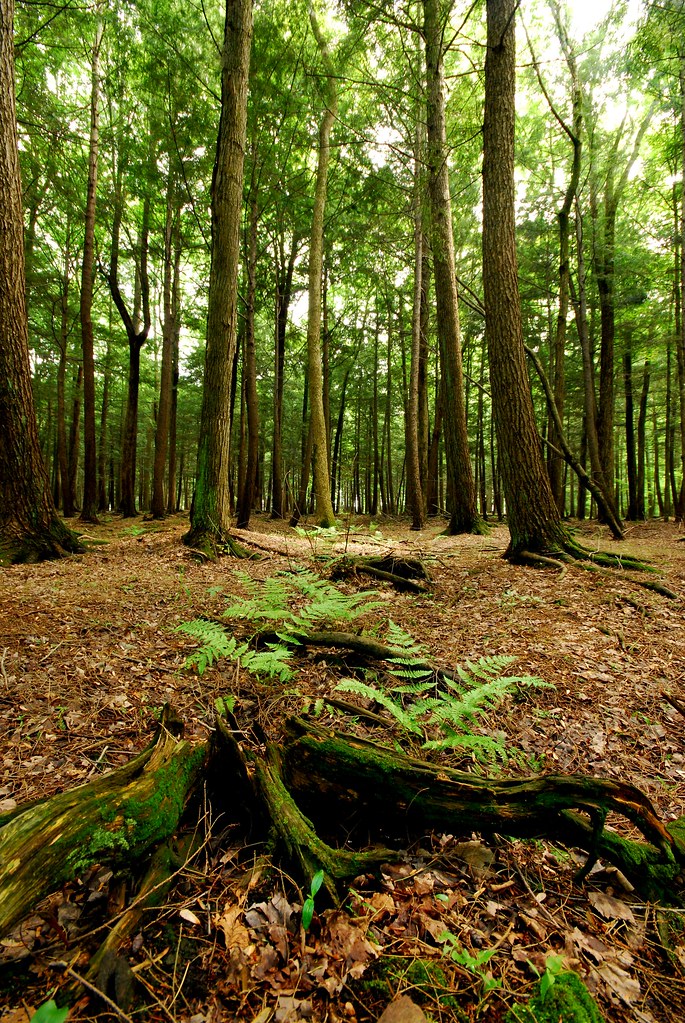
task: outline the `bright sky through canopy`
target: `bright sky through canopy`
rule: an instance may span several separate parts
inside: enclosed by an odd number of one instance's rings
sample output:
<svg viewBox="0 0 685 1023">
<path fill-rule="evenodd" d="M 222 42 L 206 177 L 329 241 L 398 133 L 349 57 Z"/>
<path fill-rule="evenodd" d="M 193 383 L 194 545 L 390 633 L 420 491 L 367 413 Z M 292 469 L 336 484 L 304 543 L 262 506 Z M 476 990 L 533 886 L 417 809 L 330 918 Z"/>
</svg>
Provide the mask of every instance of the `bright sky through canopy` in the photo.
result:
<svg viewBox="0 0 685 1023">
<path fill-rule="evenodd" d="M 619 0 L 572 0 L 569 5 L 571 24 L 573 35 L 577 38 L 581 38 L 593 29 L 602 21 L 611 9 Z M 640 7 L 640 0 L 628 0 L 627 6 L 627 23 L 632 24 L 638 15 Z"/>
</svg>

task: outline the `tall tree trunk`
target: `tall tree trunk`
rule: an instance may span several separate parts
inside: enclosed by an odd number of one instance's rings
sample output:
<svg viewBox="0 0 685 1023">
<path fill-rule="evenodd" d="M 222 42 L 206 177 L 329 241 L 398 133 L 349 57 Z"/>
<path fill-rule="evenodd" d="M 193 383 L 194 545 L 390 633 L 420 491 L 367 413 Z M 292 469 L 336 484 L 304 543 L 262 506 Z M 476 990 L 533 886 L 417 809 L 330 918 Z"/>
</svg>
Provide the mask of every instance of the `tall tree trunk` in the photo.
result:
<svg viewBox="0 0 685 1023">
<path fill-rule="evenodd" d="M 127 398 L 121 461 L 121 494 L 120 511 L 124 517 L 133 517 L 137 514 L 136 505 L 136 471 L 138 428 L 138 412 L 140 377 L 140 355 L 142 347 L 148 337 L 151 325 L 148 266 L 150 210 L 150 199 L 147 195 L 144 200 L 139 246 L 140 255 L 137 279 L 139 283 L 143 314 L 143 326 L 139 326 L 135 301 L 133 314 L 130 313 L 120 290 L 118 279 L 119 239 L 118 231 L 113 230 L 112 251 L 110 269 L 106 277 L 112 298 L 126 330 L 129 352 Z"/>
<path fill-rule="evenodd" d="M 384 429 L 385 458 L 383 462 L 385 469 L 384 477 L 386 489 L 387 512 L 392 515 L 396 512 L 393 475 L 392 438 L 393 379 L 392 372 L 393 310 L 389 305 L 388 314 L 387 341 L 387 350 L 386 395 Z"/>
<path fill-rule="evenodd" d="M 65 389 L 69 339 L 69 296 L 71 272 L 71 254 L 70 250 L 71 230 L 70 220 L 67 220 L 64 256 L 64 265 L 60 298 L 59 362 L 57 376 L 57 456 L 59 467 L 63 512 L 66 518 L 73 516 L 75 503 L 69 468 L 69 456 L 67 442 Z"/>
<path fill-rule="evenodd" d="M 645 489 L 647 451 L 646 438 L 647 406 L 650 382 L 650 364 L 648 360 L 644 363 L 643 382 L 640 397 L 637 428 L 637 517 L 641 520 L 645 520 L 647 516 L 646 512 Z"/>
<path fill-rule="evenodd" d="M 483 136 L 483 270 L 487 337 L 493 410 L 497 430 L 498 450 L 510 532 L 509 555 L 516 557 L 525 552 L 543 552 L 562 548 L 567 538 L 551 490 L 541 453 L 524 353 L 516 251 L 514 201 L 515 65 L 515 18 L 516 0 L 487 0 L 487 46 L 485 70 L 485 110 Z"/>
<path fill-rule="evenodd" d="M 31 380 L 28 322 L 26 310 L 23 220 L 15 106 L 13 0 L 5 0 L 0 11 L 0 423 L 0 564 L 46 559 L 81 549 L 76 536 L 65 526 L 56 513 L 49 481 L 40 451 Z"/>
<path fill-rule="evenodd" d="M 168 449 L 171 408 L 172 373 L 174 334 L 173 287 L 173 267 L 174 261 L 173 242 L 175 211 L 174 190 L 174 172 L 170 165 L 168 173 L 164 238 L 163 278 L 162 360 L 160 378 L 159 401 L 156 421 L 151 512 L 155 519 L 163 519 L 166 513 L 165 479 Z"/>
<path fill-rule="evenodd" d="M 284 248 L 281 243 L 277 268 L 275 314 L 275 343 L 272 466 L 272 489 L 271 518 L 282 518 L 285 513 L 285 497 L 283 483 L 283 466 L 282 433 L 284 372 L 285 358 L 285 347 L 289 309 L 292 293 L 293 272 L 299 244 L 299 237 L 293 233 L 289 255 L 286 263 L 284 255 Z"/>
<path fill-rule="evenodd" d="M 625 401 L 625 421 L 626 455 L 628 490 L 628 506 L 626 516 L 627 520 L 634 521 L 638 519 L 637 496 L 637 465 L 635 439 L 633 390 L 632 379 L 632 355 L 630 347 L 630 335 L 627 336 L 623 360 L 624 389 Z"/>
<path fill-rule="evenodd" d="M 83 367 L 80 361 L 76 369 L 73 382 L 72 405 L 72 413 L 70 426 L 68 450 L 68 484 L 72 511 L 73 515 L 76 505 L 76 484 L 78 471 L 80 448 L 81 414 L 83 378 Z"/>
<path fill-rule="evenodd" d="M 411 529 L 418 531 L 424 527 L 426 516 L 426 505 L 422 482 L 420 444 L 420 425 L 419 420 L 420 406 L 421 329 L 422 298 L 424 294 L 422 272 L 424 257 L 423 210 L 421 180 L 421 133 L 417 123 L 415 139 L 413 212 L 414 220 L 414 278 L 412 316 L 412 337 L 406 423 L 406 475 L 407 503 L 411 516 Z"/>
<path fill-rule="evenodd" d="M 80 305 L 84 390 L 84 488 L 80 520 L 89 523 L 97 522 L 97 460 L 95 410 L 94 334 L 92 316 L 95 252 L 95 225 L 99 140 L 99 58 L 104 28 L 99 5 L 96 14 L 95 37 L 92 50 L 91 73 L 90 128 L 87 191 Z"/>
<path fill-rule="evenodd" d="M 230 522 L 229 467 L 232 370 L 237 347 L 238 283 L 249 69 L 252 32 L 252 0 L 227 0 L 222 61 L 221 114 L 212 184 L 212 261 L 210 271 L 205 368 L 195 491 L 191 513 L 191 529 L 184 539 L 187 544 L 199 547 L 213 557 L 220 542 L 229 540 Z"/>
<path fill-rule="evenodd" d="M 177 421 L 178 399 L 180 335 L 181 325 L 180 313 L 181 291 L 180 261 L 181 257 L 181 235 L 179 226 L 177 221 L 174 248 L 174 277 L 172 291 L 173 333 L 171 396 L 170 411 L 167 513 L 172 514 L 179 510 L 180 502 L 177 496 Z"/>
<path fill-rule="evenodd" d="M 309 305 L 308 312 L 307 338 L 309 392 L 312 438 L 312 454 L 316 515 L 319 525 L 326 527 L 334 527 L 335 517 L 331 502 L 326 417 L 324 406 L 321 339 L 324 220 L 330 150 L 330 136 L 337 112 L 337 86 L 326 42 L 319 28 L 314 11 L 310 8 L 310 20 L 324 65 L 325 75 L 325 107 L 319 130 L 316 183 L 310 242 L 308 288 Z"/>
<path fill-rule="evenodd" d="M 237 527 L 247 529 L 256 498 L 259 453 L 259 420 L 255 334 L 255 312 L 257 249 L 259 214 L 256 195 L 253 191 L 250 201 L 247 247 L 247 287 L 245 321 L 243 376 L 247 421 L 247 446 L 244 484 L 237 505 Z M 254 177 L 252 184 L 253 190 L 257 187 Z"/>
<path fill-rule="evenodd" d="M 451 496 L 449 534 L 477 531 L 479 527 L 475 489 L 467 435 L 461 350 L 461 343 L 446 138 L 444 86 L 444 46 L 440 0 L 424 0 L 424 33 L 426 53 L 427 95 L 427 151 L 437 323 L 445 398 L 445 441 L 448 477 L 448 492 Z"/>
<path fill-rule="evenodd" d="M 108 421 L 110 397 L 111 376 L 112 370 L 111 363 L 112 359 L 111 346 L 111 328 L 107 340 L 103 378 L 103 387 L 100 420 L 100 433 L 98 441 L 98 511 L 103 512 L 108 510 L 107 489 L 107 452 L 109 444 L 108 429 Z M 110 317 L 110 329 L 111 327 L 111 315 Z"/>
</svg>

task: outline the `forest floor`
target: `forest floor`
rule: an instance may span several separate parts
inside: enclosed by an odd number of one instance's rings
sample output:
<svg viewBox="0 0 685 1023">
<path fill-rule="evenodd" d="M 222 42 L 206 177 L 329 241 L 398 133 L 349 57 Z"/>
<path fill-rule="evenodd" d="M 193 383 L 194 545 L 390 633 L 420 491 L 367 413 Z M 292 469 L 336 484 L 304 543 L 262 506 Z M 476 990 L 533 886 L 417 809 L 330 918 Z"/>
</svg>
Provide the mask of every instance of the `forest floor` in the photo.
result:
<svg viewBox="0 0 685 1023">
<path fill-rule="evenodd" d="M 150 742 L 161 706 L 170 701 L 185 721 L 185 736 L 205 740 L 214 727 L 216 698 L 236 696 L 235 714 L 278 742 L 285 717 L 315 707 L 338 683 L 328 655 L 307 655 L 291 683 L 256 679 L 222 660 L 199 675 L 183 665 L 198 643 L 175 628 L 201 615 L 217 616 L 244 591 L 235 571 L 260 579 L 305 567 L 325 574 L 330 556 L 389 552 L 423 558 L 434 581 L 430 595 L 414 596 L 374 583 L 381 605 L 362 624 L 394 622 L 425 646 L 432 662 L 450 668 L 496 654 L 515 657 L 512 673 L 538 676 L 555 687 L 528 690 L 479 722 L 475 730 L 498 738 L 510 749 L 509 763 L 487 766 L 499 774 L 578 773 L 630 781 L 648 795 L 666 823 L 685 814 L 685 721 L 663 695 L 685 699 L 685 537 L 673 523 L 630 525 L 625 543 L 614 544 L 596 523 L 579 526 L 579 538 L 589 548 L 622 551 L 648 560 L 679 599 L 667 599 L 620 573 L 515 566 L 502 559 L 509 533 L 499 525 L 485 537 L 441 536 L 442 521 L 414 534 L 399 520 L 358 521 L 331 540 L 256 516 L 240 538 L 262 559 L 198 564 L 180 541 L 188 520 L 179 516 L 160 523 L 115 518 L 87 531 L 93 546 L 86 554 L 47 564 L 14 567 L 0 574 L 0 811 L 74 786 L 125 762 Z M 681 1020 L 685 999 L 685 936 L 680 932 L 669 955 L 661 947 L 658 910 L 640 898 L 621 874 L 600 862 L 582 887 L 572 881 L 584 855 L 554 843 L 469 834 L 416 836 L 402 864 L 385 867 L 379 880 L 362 879 L 339 911 L 320 905 L 306 934 L 298 923 L 304 895 L 279 861 L 254 873 L 245 888 L 245 868 L 266 849 L 259 840 L 219 822 L 197 858 L 180 872 L 164 908 L 150 913 L 125 952 L 139 982 L 132 1020 L 188 1023 L 377 1020 L 394 995 L 407 993 L 431 1020 L 502 1020 L 513 1002 L 529 996 L 551 953 L 582 975 L 609 1021 Z M 0 1020 L 22 1023 L 65 983 L 50 961 L 67 960 L 82 972 L 109 919 L 132 895 L 102 867 L 57 893 L 0 946 Z M 70 1019 L 115 1019 L 114 1014 L 85 997 L 72 1004 Z M 486 770 L 464 753 L 444 761 L 462 769 Z M 329 707 L 318 720 L 343 726 Z M 389 721 L 388 745 L 400 737 Z M 685 914 L 672 911 L 669 920 L 681 923 Z"/>
</svg>

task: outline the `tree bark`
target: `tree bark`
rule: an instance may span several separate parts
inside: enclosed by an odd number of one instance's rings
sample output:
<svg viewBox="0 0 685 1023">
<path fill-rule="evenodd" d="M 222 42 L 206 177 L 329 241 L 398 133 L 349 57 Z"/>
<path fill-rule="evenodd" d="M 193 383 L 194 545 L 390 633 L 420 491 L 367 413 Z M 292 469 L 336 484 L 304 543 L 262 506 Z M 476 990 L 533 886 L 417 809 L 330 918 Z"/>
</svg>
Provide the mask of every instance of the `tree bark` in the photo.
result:
<svg viewBox="0 0 685 1023">
<path fill-rule="evenodd" d="M 308 286 L 309 305 L 307 331 L 308 373 L 312 444 L 312 460 L 315 501 L 315 513 L 319 524 L 324 527 L 335 527 L 335 516 L 331 502 L 326 417 L 324 406 L 321 340 L 324 218 L 330 150 L 330 135 L 336 117 L 338 101 L 336 81 L 327 46 L 312 8 L 310 12 L 310 21 L 324 65 L 325 91 L 324 97 L 325 107 L 319 130 L 316 183 L 310 242 Z"/>
<path fill-rule="evenodd" d="M 252 194 L 250 202 L 247 247 L 247 288 L 245 318 L 243 381 L 246 407 L 247 433 L 245 476 L 237 504 L 237 527 L 247 529 L 254 505 L 256 494 L 259 454 L 259 414 L 257 384 L 257 371 L 255 333 L 255 312 L 257 249 L 259 214 L 256 195 Z M 257 187 L 254 177 L 251 188 Z"/>
<path fill-rule="evenodd" d="M 25 276 L 22 202 L 15 106 L 13 0 L 6 0 L 0 12 L 0 423 L 0 564 L 45 559 L 80 550 L 78 539 L 60 520 L 55 509 L 49 481 L 40 450 L 31 379 L 28 324 L 25 300 Z"/>
<path fill-rule="evenodd" d="M 485 72 L 485 109 L 483 155 L 483 265 L 486 326 L 494 420 L 496 425 L 499 457 L 510 532 L 509 556 L 517 557 L 524 552 L 543 553 L 562 549 L 567 539 L 553 496 L 542 458 L 526 367 L 522 330 L 515 234 L 514 191 L 515 0 L 487 0 L 487 50 Z"/>
<path fill-rule="evenodd" d="M 448 531 L 451 535 L 479 530 L 479 520 L 466 425 L 459 314 L 452 221 L 445 118 L 444 79 L 444 42 L 441 29 L 440 0 L 424 0 L 424 33 L 426 53 L 427 97 L 427 152 L 437 324 L 445 400 L 444 413 L 448 487 L 451 503 Z"/>
<path fill-rule="evenodd" d="M 168 173 L 164 238 L 163 279 L 162 361 L 161 365 L 159 399 L 156 422 L 151 512 L 154 519 L 164 519 L 167 506 L 165 491 L 165 475 L 169 442 L 169 431 L 171 410 L 172 371 L 174 336 L 173 284 L 173 272 L 174 260 L 173 243 L 175 211 L 174 192 L 174 170 L 170 167 Z"/>
<path fill-rule="evenodd" d="M 221 113 L 212 184 L 212 258 L 210 271 L 205 368 L 195 491 L 191 513 L 191 528 L 184 538 L 185 543 L 213 557 L 222 543 L 230 541 L 230 503 L 229 486 L 232 371 L 237 342 L 237 306 L 248 85 L 252 30 L 252 0 L 227 0 L 222 60 Z"/>
<path fill-rule="evenodd" d="M 97 523 L 97 457 L 95 415 L 95 390 L 94 335 L 92 316 L 95 254 L 95 226 L 99 141 L 99 58 L 104 28 L 99 5 L 96 11 L 95 37 L 92 51 L 91 78 L 90 125 L 87 193 L 86 203 L 80 305 L 83 369 L 84 411 L 84 489 L 80 520 L 87 523 Z"/>
<path fill-rule="evenodd" d="M 163 728 L 156 743 L 124 766 L 89 783 L 14 812 L 9 820 L 0 821 L 0 935 L 5 935 L 25 914 L 31 906 L 64 883 L 82 874 L 94 863 L 129 864 L 156 844 L 172 835 L 207 756 L 207 746 L 192 746 L 188 741 L 179 741 Z"/>
</svg>

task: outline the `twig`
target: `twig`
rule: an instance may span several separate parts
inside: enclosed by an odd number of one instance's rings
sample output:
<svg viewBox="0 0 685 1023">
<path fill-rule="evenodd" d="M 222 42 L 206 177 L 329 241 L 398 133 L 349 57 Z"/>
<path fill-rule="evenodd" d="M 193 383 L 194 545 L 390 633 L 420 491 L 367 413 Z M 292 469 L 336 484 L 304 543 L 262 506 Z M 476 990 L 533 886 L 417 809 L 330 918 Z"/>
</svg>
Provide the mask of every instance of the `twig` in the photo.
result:
<svg viewBox="0 0 685 1023">
<path fill-rule="evenodd" d="M 9 687 L 9 678 L 6 671 L 5 666 L 5 661 L 9 648 L 5 647 L 2 651 L 2 655 L 0 657 L 0 672 L 5 680 L 5 684 Z"/>
<path fill-rule="evenodd" d="M 676 697 L 670 695 L 663 691 L 662 692 L 662 698 L 664 699 L 675 709 L 682 715 L 685 716 L 685 703 L 684 703 Z"/>
<path fill-rule="evenodd" d="M 54 961 L 49 965 L 55 968 L 59 968 L 64 970 L 64 972 L 75 980 L 84 988 L 99 998 L 121 1019 L 129 1023 L 134 1023 L 131 1017 L 124 1012 L 116 1003 L 97 987 L 63 961 Z"/>
</svg>

